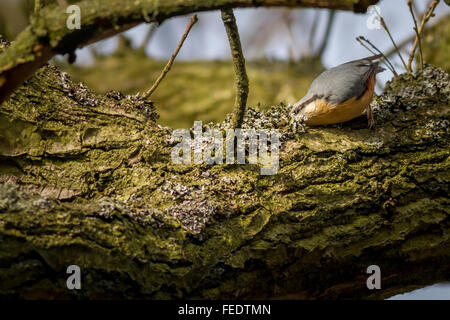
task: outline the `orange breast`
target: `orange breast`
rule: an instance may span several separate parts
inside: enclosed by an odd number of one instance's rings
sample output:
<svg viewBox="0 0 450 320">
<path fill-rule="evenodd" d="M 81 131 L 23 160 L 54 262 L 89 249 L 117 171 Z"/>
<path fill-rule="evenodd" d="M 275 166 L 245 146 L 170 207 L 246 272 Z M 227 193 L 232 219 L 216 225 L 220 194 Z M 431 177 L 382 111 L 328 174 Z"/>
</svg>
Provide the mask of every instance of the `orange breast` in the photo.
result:
<svg viewBox="0 0 450 320">
<path fill-rule="evenodd" d="M 358 100 L 356 96 L 336 106 L 330 106 L 324 99 L 319 99 L 307 106 L 303 112 L 306 125 L 323 125 L 341 123 L 351 120 L 361 115 L 370 103 L 373 97 L 375 82 L 375 73 L 368 79 L 367 86 L 367 91 Z"/>
</svg>

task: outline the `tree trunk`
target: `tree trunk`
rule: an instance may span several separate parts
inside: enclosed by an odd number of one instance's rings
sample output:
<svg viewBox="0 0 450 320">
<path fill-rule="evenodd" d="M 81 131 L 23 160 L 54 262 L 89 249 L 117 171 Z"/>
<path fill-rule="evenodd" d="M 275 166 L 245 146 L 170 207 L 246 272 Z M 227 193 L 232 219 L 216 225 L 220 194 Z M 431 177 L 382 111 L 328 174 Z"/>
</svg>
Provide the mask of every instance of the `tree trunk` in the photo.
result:
<svg viewBox="0 0 450 320">
<path fill-rule="evenodd" d="M 27 298 L 208 298 L 383 298 L 450 278 L 450 214 L 448 205 L 449 167 L 449 75 L 440 69 L 427 67 L 423 74 L 402 76 L 388 85 L 382 96 L 375 98 L 375 129 L 368 129 L 364 115 L 343 125 L 307 129 L 302 133 L 290 133 L 289 108 L 280 105 L 264 112 L 249 108 L 244 119 L 244 128 L 275 128 L 281 132 L 280 169 L 276 175 L 262 176 L 257 165 L 175 165 L 170 156 L 175 143 L 171 138 L 172 129 L 156 126 L 154 106 L 138 96 L 123 96 L 115 91 L 103 96 L 91 94 L 82 84 L 73 84 L 63 72 L 49 66 L 42 69 L 0 106 L 0 240 L 0 295 Z M 67 290 L 68 265 L 80 265 L 82 276 L 82 290 Z M 370 264 L 381 267 L 381 290 L 369 290 L 366 284 Z M 217 126 L 229 126 L 229 120 Z"/>
</svg>

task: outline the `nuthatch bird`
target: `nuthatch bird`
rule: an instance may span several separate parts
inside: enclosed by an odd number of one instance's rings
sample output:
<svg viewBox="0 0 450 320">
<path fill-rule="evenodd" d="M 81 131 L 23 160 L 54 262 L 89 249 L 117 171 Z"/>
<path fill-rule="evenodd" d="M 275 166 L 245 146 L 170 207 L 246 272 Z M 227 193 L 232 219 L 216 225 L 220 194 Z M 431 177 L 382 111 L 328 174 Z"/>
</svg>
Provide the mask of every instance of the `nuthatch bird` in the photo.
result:
<svg viewBox="0 0 450 320">
<path fill-rule="evenodd" d="M 370 106 L 373 96 L 376 79 L 376 74 L 386 70 L 379 65 L 378 59 L 383 55 L 376 55 L 370 57 L 348 62 L 325 71 L 318 76 L 312 83 L 306 95 L 292 107 L 292 114 L 294 121 L 309 125 L 323 125 L 341 123 L 351 120 L 359 116 L 367 109 L 369 126 L 371 127 L 374 123 L 372 113 Z"/>
</svg>

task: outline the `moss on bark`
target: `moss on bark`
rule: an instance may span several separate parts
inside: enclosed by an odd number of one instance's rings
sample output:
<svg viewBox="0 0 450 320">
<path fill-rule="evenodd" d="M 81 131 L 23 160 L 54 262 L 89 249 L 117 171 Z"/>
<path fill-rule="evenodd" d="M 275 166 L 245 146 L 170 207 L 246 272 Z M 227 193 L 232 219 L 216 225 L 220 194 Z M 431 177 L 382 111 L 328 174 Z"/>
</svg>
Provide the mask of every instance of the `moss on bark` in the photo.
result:
<svg viewBox="0 0 450 320">
<path fill-rule="evenodd" d="M 265 111 L 249 108 L 244 119 L 244 128 L 277 128 L 282 135 L 279 173 L 272 176 L 260 176 L 258 165 L 174 165 L 169 158 L 175 142 L 171 138 L 172 129 L 156 126 L 154 107 L 137 96 L 124 96 L 116 92 L 97 96 L 81 85 L 75 84 L 53 67 L 45 67 L 0 107 L 0 171 L 0 294 L 30 298 L 78 297 L 83 298 L 276 298 L 381 298 L 450 278 L 449 145 L 449 75 L 442 70 L 428 67 L 423 74 L 403 75 L 395 82 L 388 84 L 384 94 L 374 101 L 376 128 L 369 130 L 363 116 L 345 124 L 327 127 L 310 128 L 304 133 L 291 133 L 289 125 L 289 109 L 282 105 Z M 65 269 L 72 264 L 80 265 L 83 277 L 83 291 L 67 291 Z M 366 286 L 366 267 L 373 264 L 380 265 L 383 274 L 382 290 L 369 291 Z M 205 127 L 227 128 L 231 116 L 225 122 Z"/>
</svg>

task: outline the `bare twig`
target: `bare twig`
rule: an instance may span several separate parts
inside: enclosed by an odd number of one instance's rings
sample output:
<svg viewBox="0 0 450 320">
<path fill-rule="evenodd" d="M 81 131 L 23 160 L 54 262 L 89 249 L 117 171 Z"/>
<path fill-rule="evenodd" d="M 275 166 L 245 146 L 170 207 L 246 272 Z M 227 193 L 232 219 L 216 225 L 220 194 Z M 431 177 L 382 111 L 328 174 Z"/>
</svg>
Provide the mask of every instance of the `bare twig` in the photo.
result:
<svg viewBox="0 0 450 320">
<path fill-rule="evenodd" d="M 247 102 L 249 87 L 249 82 L 245 65 L 245 59 L 243 54 L 236 20 L 232 9 L 222 9 L 222 18 L 228 37 L 230 45 L 233 61 L 235 71 L 236 83 L 236 94 L 235 107 L 232 119 L 232 128 L 240 128 L 242 124 L 245 112 Z"/>
<path fill-rule="evenodd" d="M 296 61 L 300 58 L 299 57 L 295 50 L 296 44 L 292 26 L 292 22 L 291 11 L 286 9 L 285 11 L 284 9 L 283 19 L 285 22 L 286 27 L 288 31 L 288 34 L 290 39 L 291 45 L 289 49 L 290 49 L 290 56 L 289 61 L 291 62 Z"/>
<path fill-rule="evenodd" d="M 329 40 L 329 37 L 331 33 L 332 27 L 335 17 L 336 12 L 333 10 L 331 11 L 330 12 L 328 18 L 326 31 L 320 47 L 316 55 L 314 56 L 319 57 L 320 57 L 324 54 L 323 53 L 325 50 Z"/>
<path fill-rule="evenodd" d="M 416 34 L 416 36 L 418 40 L 419 46 L 420 60 L 421 70 L 423 70 L 423 57 L 422 50 L 421 39 L 418 29 L 417 21 L 415 17 L 412 0 L 408 0 L 408 5 L 414 24 L 414 30 Z M 408 63 L 408 68 L 412 68 L 411 67 Z M 412 69 L 408 70 L 411 71 L 411 70 Z"/>
<path fill-rule="evenodd" d="M 314 40 L 316 39 L 316 35 L 319 19 L 320 15 L 320 11 L 318 10 L 316 10 L 313 19 L 313 23 L 311 29 L 309 39 L 309 54 L 310 56 L 314 55 L 312 54 L 314 45 Z"/>
<path fill-rule="evenodd" d="M 425 25 L 428 20 L 434 15 L 433 13 L 437 5 L 439 4 L 440 0 L 433 0 L 424 14 L 419 27 L 417 31 L 417 34 L 409 57 L 408 64 L 408 69 L 411 70 L 412 62 L 414 58 L 417 47 L 419 44 L 421 35 L 423 31 Z"/>
<path fill-rule="evenodd" d="M 100 55 L 95 46 L 96 45 L 92 45 L 88 47 L 89 49 L 89 51 L 94 59 L 96 60 L 100 58 Z"/>
<path fill-rule="evenodd" d="M 360 36 L 355 39 L 365 48 L 374 55 L 376 54 L 375 52 L 371 50 L 368 46 L 365 45 L 362 39 L 365 39 L 361 36 Z"/>
<path fill-rule="evenodd" d="M 393 38 L 388 27 L 387 26 L 384 19 L 380 15 L 380 21 L 383 28 L 384 28 L 388 35 L 395 48 L 398 55 L 399 56 L 406 71 L 408 71 L 408 68 Z"/>
<path fill-rule="evenodd" d="M 150 97 L 157 88 L 166 75 L 170 70 L 174 61 L 176 58 L 189 33 L 193 26 L 198 20 L 197 14 L 194 14 L 191 18 L 189 23 L 177 47 L 171 57 L 169 61 L 153 85 L 144 95 L 146 99 L 150 98 Z"/>
<path fill-rule="evenodd" d="M 397 45 L 400 50 L 401 50 L 408 44 L 414 41 L 416 37 L 416 34 L 413 34 L 413 35 L 407 38 L 406 38 L 399 43 Z M 446 14 L 437 19 L 435 19 L 432 23 L 427 26 L 432 27 L 445 20 L 450 18 L 450 14 Z M 385 53 L 386 57 L 389 57 L 395 53 L 396 53 L 396 49 L 393 47 Z"/>
<path fill-rule="evenodd" d="M 396 71 L 394 67 L 388 58 L 372 43 L 369 40 L 362 36 L 360 36 L 355 39 L 360 43 L 360 44 L 373 54 L 376 54 L 364 44 L 363 41 L 367 43 L 377 52 L 383 56 L 382 62 L 384 63 L 389 70 L 393 73 L 395 77 L 398 77 L 398 73 Z"/>
<path fill-rule="evenodd" d="M 149 43 L 153 36 L 158 26 L 158 24 L 156 23 L 152 23 L 149 27 L 149 28 L 140 47 L 140 50 L 143 51 L 147 48 Z"/>
</svg>

